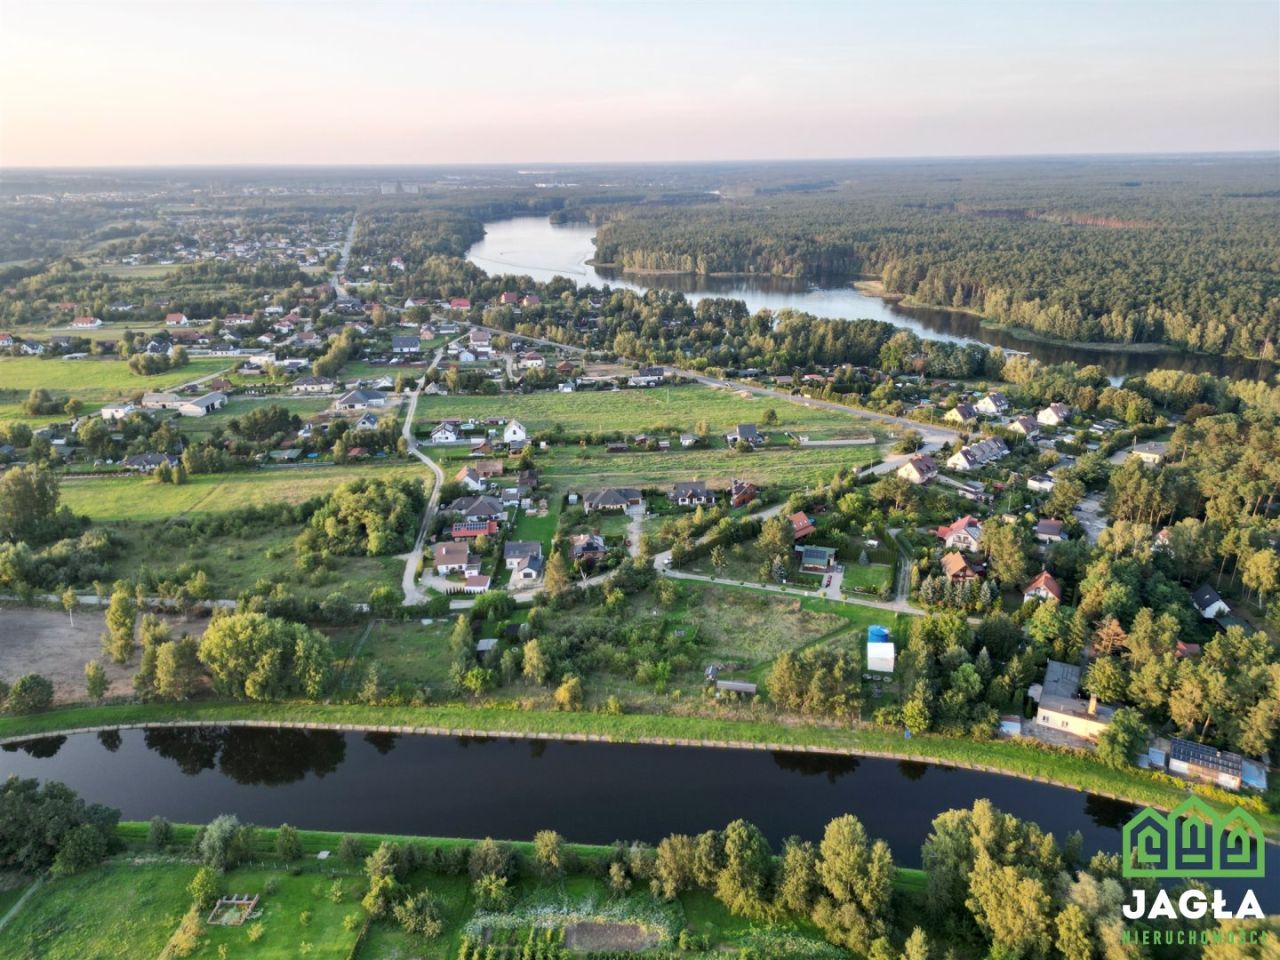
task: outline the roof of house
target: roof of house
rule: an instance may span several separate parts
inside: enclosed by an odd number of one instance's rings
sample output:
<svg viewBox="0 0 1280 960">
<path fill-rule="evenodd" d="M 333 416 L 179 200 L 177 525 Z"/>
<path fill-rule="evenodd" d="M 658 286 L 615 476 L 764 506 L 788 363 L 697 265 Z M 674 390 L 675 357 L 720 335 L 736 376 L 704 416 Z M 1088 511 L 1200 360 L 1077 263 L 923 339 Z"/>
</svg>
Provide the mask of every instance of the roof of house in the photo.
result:
<svg viewBox="0 0 1280 960">
<path fill-rule="evenodd" d="M 1035 534 L 1051 537 L 1060 537 L 1063 532 L 1063 522 L 1055 519 L 1041 519 L 1036 523 L 1035 530 Z"/>
<path fill-rule="evenodd" d="M 967 533 L 976 540 L 981 538 L 982 526 L 980 522 L 970 515 L 965 515 L 947 526 L 937 527 L 936 534 L 939 538 L 944 540 L 956 533 L 963 532 Z"/>
<path fill-rule="evenodd" d="M 632 488 L 605 488 L 605 489 L 585 494 L 584 498 L 585 504 L 600 506 L 627 506 L 633 501 L 642 498 L 639 490 Z"/>
<path fill-rule="evenodd" d="M 1024 596 L 1042 589 L 1058 600 L 1062 600 L 1062 590 L 1055 578 L 1046 570 L 1042 570 L 1024 589 Z"/>
<path fill-rule="evenodd" d="M 1241 776 L 1243 758 L 1237 754 L 1221 750 L 1205 745 L 1175 737 L 1170 739 L 1171 746 L 1169 753 L 1170 759 L 1181 761 L 1206 769 L 1235 776 Z"/>
<path fill-rule="evenodd" d="M 504 560 L 516 559 L 532 557 L 540 557 L 542 553 L 542 543 L 538 541 L 507 541 L 504 545 Z"/>
<path fill-rule="evenodd" d="M 502 512 L 502 505 L 495 497 L 483 496 L 470 496 L 458 498 L 448 505 L 445 512 L 455 512 L 470 516 L 496 516 Z"/>
<path fill-rule="evenodd" d="M 1222 602 L 1222 598 L 1213 587 L 1206 583 L 1196 589 L 1191 596 L 1193 604 L 1200 610 L 1207 610 L 1216 604 Z"/>
<path fill-rule="evenodd" d="M 696 480 L 694 481 L 682 481 L 674 484 L 671 492 L 673 496 L 677 497 L 684 496 L 705 496 L 707 493 L 707 486 L 705 481 Z"/>
<path fill-rule="evenodd" d="M 951 552 L 943 555 L 941 559 L 941 566 L 944 573 L 949 577 L 953 577 L 963 572 L 968 571 L 972 572 L 972 568 L 960 553 Z"/>
<path fill-rule="evenodd" d="M 491 579 L 488 575 L 476 574 L 466 576 L 465 583 L 465 588 L 471 590 L 477 589 L 482 590 L 487 590 L 490 585 Z"/>
<path fill-rule="evenodd" d="M 914 456 L 903 465 L 904 468 L 911 468 L 922 474 L 931 474 L 937 472 L 937 465 L 935 460 L 930 456 L 926 454 L 919 454 Z"/>
<path fill-rule="evenodd" d="M 1066 697 L 1073 697 L 1079 689 L 1081 674 L 1080 666 L 1052 660 L 1046 662 L 1046 671 L 1042 686 L 1044 694 Z"/>
</svg>

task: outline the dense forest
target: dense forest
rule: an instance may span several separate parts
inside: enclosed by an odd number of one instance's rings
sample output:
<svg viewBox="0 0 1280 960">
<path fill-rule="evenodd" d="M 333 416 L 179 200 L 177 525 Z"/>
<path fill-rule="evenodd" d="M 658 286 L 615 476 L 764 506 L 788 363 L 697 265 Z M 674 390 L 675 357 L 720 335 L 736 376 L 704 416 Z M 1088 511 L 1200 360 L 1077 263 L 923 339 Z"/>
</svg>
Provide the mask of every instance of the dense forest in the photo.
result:
<svg viewBox="0 0 1280 960">
<path fill-rule="evenodd" d="M 1219 158 L 1212 160 L 965 162 L 861 165 L 830 189 L 771 191 L 764 188 L 694 206 L 617 206 L 592 212 L 605 221 L 598 238 L 598 261 L 631 270 L 786 275 L 826 282 L 868 275 L 881 276 L 887 291 L 930 305 L 977 310 L 996 322 L 1063 339 L 1130 343 L 1165 342 L 1207 352 L 1273 356 L 1280 319 L 1280 244 L 1273 226 L 1280 217 L 1276 159 Z"/>
</svg>

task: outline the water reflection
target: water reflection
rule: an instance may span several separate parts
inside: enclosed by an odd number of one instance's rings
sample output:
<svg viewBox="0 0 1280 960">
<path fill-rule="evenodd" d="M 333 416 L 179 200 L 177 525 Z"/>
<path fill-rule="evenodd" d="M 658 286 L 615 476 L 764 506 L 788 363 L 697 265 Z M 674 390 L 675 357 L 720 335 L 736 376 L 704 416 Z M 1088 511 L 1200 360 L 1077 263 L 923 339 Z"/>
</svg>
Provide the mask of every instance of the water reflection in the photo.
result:
<svg viewBox="0 0 1280 960">
<path fill-rule="evenodd" d="M 1135 805 L 1127 802 L 1086 793 L 1084 811 L 1094 824 L 1100 827 L 1118 830 L 1140 809 Z"/>
<path fill-rule="evenodd" d="M 857 757 L 799 752 L 775 751 L 770 754 L 778 768 L 805 776 L 824 776 L 828 782 L 833 784 L 840 778 L 853 773 L 857 770 L 860 761 Z"/>
<path fill-rule="evenodd" d="M 114 753 L 119 750 L 122 743 L 122 739 L 119 730 L 104 730 L 97 733 L 97 737 L 101 745 L 110 753 Z"/>
<path fill-rule="evenodd" d="M 336 772 L 346 757 L 346 739 L 340 732 L 324 730 L 218 728 L 154 728 L 145 731 L 145 744 L 148 749 L 174 762 L 181 772 L 190 777 L 215 768 L 237 784 L 273 786 L 301 781 L 310 774 L 320 777 Z"/>
<path fill-rule="evenodd" d="M 3 744 L 3 750 L 10 753 L 20 751 L 36 759 L 47 759 L 56 756 L 67 740 L 67 736 L 53 736 L 33 739 L 14 744 Z"/>
<path fill-rule="evenodd" d="M 375 748 L 379 754 L 385 756 L 390 753 L 395 748 L 397 740 L 397 734 L 378 732 L 369 732 L 364 735 L 364 740 Z"/>
<path fill-rule="evenodd" d="M 924 777 L 930 768 L 927 764 L 919 762 L 904 760 L 898 761 L 898 769 L 904 779 L 912 782 L 917 781 Z"/>
</svg>

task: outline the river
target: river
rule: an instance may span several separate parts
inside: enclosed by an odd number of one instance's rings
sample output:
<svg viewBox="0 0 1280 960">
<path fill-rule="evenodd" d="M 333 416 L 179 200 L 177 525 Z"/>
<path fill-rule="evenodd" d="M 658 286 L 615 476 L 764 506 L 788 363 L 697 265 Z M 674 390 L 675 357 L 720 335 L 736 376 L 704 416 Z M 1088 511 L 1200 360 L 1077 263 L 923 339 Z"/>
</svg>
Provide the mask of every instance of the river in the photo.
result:
<svg viewBox="0 0 1280 960">
<path fill-rule="evenodd" d="M 616 839 L 655 842 L 671 832 L 696 833 L 742 817 L 758 825 L 776 846 L 791 834 L 817 840 L 828 820 L 845 813 L 856 813 L 872 835 L 888 841 L 900 865 L 919 866 L 921 846 L 936 815 L 986 796 L 1006 812 L 1037 822 L 1060 838 L 1079 829 L 1087 850 L 1119 850 L 1121 825 L 1137 810 L 1133 805 L 1013 777 L 922 763 L 814 754 L 701 748 L 346 733 L 338 731 L 209 727 L 154 729 L 48 737 L 5 746 L 0 754 L 0 774 L 61 780 L 90 800 L 118 807 L 129 820 L 161 815 L 182 822 L 205 822 L 225 812 L 264 826 L 288 822 L 305 829 L 521 839 L 549 827 L 578 842 L 608 843 Z M 1280 869 L 1280 849 L 1268 848 L 1269 873 Z M 1280 889 L 1269 905 L 1280 910 Z"/>
<path fill-rule="evenodd" d="M 636 275 L 593 266 L 595 228 L 585 224 L 553 224 L 546 217 L 528 216 L 485 223 L 486 237 L 468 250 L 466 259 L 491 274 L 526 275 L 541 283 L 561 275 L 581 285 L 622 287 L 639 290 L 649 287 L 678 290 L 694 301 L 709 297 L 727 297 L 743 300 L 751 311 L 793 309 L 828 318 L 880 320 L 908 330 L 925 339 L 981 344 L 1026 352 L 1046 363 L 1096 364 L 1115 379 L 1157 368 L 1173 368 L 1243 378 L 1265 378 L 1275 371 L 1270 363 L 1182 352 L 1171 348 L 1138 351 L 1103 349 L 1026 339 L 1009 330 L 983 325 L 975 315 L 949 310 L 907 307 L 859 292 L 852 285 L 821 287 L 783 278 L 712 277 L 687 274 Z"/>
</svg>

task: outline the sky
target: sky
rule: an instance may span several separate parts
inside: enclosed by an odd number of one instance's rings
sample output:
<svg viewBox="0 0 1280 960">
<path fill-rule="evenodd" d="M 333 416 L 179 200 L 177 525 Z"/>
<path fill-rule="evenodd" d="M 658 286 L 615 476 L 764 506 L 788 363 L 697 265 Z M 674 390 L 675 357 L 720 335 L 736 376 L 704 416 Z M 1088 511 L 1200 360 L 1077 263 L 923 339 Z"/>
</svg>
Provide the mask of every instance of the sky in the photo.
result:
<svg viewBox="0 0 1280 960">
<path fill-rule="evenodd" d="M 0 0 L 0 166 L 602 162 L 1280 150 L 1280 4 L 1274 0 L 989 2 L 985 1 L 775 2 L 486 2 L 175 0 Z"/>
</svg>

